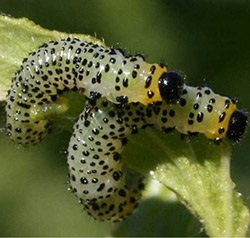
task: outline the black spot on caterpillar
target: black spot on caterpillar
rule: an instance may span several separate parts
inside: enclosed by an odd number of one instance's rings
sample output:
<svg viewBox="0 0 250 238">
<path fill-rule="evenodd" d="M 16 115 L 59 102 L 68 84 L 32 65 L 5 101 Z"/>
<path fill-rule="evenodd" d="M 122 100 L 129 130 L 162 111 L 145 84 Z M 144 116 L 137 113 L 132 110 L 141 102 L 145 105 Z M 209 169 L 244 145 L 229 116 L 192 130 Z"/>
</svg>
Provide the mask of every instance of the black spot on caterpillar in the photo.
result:
<svg viewBox="0 0 250 238">
<path fill-rule="evenodd" d="M 68 147 L 68 162 L 70 173 L 70 181 L 72 190 L 84 205 L 86 211 L 95 218 L 101 220 L 119 221 L 132 212 L 138 204 L 143 186 L 140 175 L 131 182 L 127 181 L 127 172 L 123 167 L 121 152 L 127 141 L 127 136 L 149 125 L 153 125 L 166 132 L 174 128 L 183 134 L 203 133 L 208 139 L 219 140 L 227 137 L 234 141 L 238 141 L 244 132 L 247 122 L 246 113 L 237 109 L 235 101 L 217 94 L 213 93 L 211 89 L 204 87 L 192 87 L 185 85 L 180 75 L 174 72 L 167 72 L 165 66 L 148 64 L 139 56 L 126 58 L 120 51 L 105 48 L 75 39 L 68 39 L 57 42 L 53 42 L 44 45 L 27 57 L 13 79 L 11 89 L 8 94 L 6 107 L 8 135 L 16 142 L 23 145 L 35 144 L 44 138 L 51 127 L 53 116 L 63 114 L 67 109 L 67 103 L 59 95 L 68 90 L 72 90 L 84 93 L 89 100 L 74 127 L 74 131 Z"/>
</svg>

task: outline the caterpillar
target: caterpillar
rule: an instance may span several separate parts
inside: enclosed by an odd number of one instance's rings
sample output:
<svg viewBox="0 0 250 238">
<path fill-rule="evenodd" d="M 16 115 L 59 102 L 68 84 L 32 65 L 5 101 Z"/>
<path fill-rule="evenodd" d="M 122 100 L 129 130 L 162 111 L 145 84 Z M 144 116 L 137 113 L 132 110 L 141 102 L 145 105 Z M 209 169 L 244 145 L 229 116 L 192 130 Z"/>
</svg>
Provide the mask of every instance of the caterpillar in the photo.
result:
<svg viewBox="0 0 250 238">
<path fill-rule="evenodd" d="M 20 69 L 14 78 L 12 84 L 12 88 L 8 96 L 6 109 L 9 116 L 7 119 L 7 127 L 10 136 L 20 144 L 24 144 L 36 143 L 46 136 L 50 128 L 50 124 L 47 119 L 53 114 L 59 114 L 64 112 L 68 108 L 61 108 L 61 104 L 57 102 L 58 95 L 68 90 L 79 91 L 91 99 L 97 99 L 101 97 L 106 97 L 109 101 L 120 104 L 134 102 L 139 102 L 146 105 L 163 99 L 169 102 L 175 102 L 179 98 L 184 84 L 183 79 L 180 75 L 167 72 L 167 67 L 162 64 L 152 64 L 146 63 L 141 55 L 125 57 L 122 51 L 111 48 L 107 49 L 101 46 L 76 39 L 67 38 L 69 39 L 49 43 L 43 45 L 37 50 L 33 52 L 24 60 Z M 40 112 L 45 112 L 43 120 L 37 121 L 37 115 L 42 116 Z M 15 122 L 16 126 L 20 122 L 21 124 L 15 128 L 10 127 Z M 20 136 L 21 130 L 26 136 Z"/>
<path fill-rule="evenodd" d="M 16 142 L 23 145 L 31 145 L 39 142 L 47 135 L 51 128 L 54 116 L 60 115 L 66 112 L 68 108 L 67 103 L 62 94 L 70 89 L 86 96 L 87 100 L 82 112 L 74 126 L 73 133 L 69 143 L 67 160 L 69 168 L 69 178 L 72 192 L 79 198 L 85 209 L 92 217 L 104 221 L 120 221 L 129 214 L 137 207 L 143 187 L 142 177 L 136 173 L 131 181 L 130 177 L 131 171 L 124 168 L 121 154 L 122 150 L 127 143 L 127 137 L 148 126 L 154 126 L 165 132 L 175 129 L 185 135 L 200 133 L 204 134 L 208 139 L 217 140 L 228 138 L 234 142 L 239 141 L 243 134 L 247 123 L 247 114 L 243 111 L 237 109 L 235 100 L 215 94 L 209 87 L 192 87 L 185 84 L 182 76 L 175 72 L 167 71 L 167 67 L 162 64 L 147 64 L 140 55 L 134 56 L 125 56 L 121 50 L 109 49 L 76 39 L 69 39 L 46 43 L 23 60 L 22 65 L 13 78 L 11 88 L 6 99 L 6 126 L 8 135 Z"/>
<path fill-rule="evenodd" d="M 84 111 L 80 116 L 74 127 L 74 131 L 69 143 L 68 154 L 68 162 L 70 173 L 70 181 L 72 190 L 84 205 L 85 210 L 96 219 L 104 221 L 108 220 L 115 221 L 120 221 L 129 214 L 137 207 L 143 185 L 141 180 L 137 179 L 135 184 L 130 185 L 126 183 L 126 179 L 129 175 L 124 170 L 121 156 L 121 152 L 127 142 L 127 136 L 135 133 L 142 129 L 152 125 L 165 132 L 175 129 L 184 134 L 192 134 L 201 133 L 210 139 L 219 140 L 227 137 L 234 142 L 239 140 L 245 129 L 247 121 L 246 113 L 236 109 L 236 104 L 235 100 L 215 94 L 212 90 L 206 87 L 195 87 L 185 86 L 181 97 L 178 103 L 174 104 L 168 104 L 164 101 L 158 102 L 147 106 L 137 103 L 126 104 L 122 107 L 111 103 L 105 99 L 101 99 L 93 106 L 86 106 Z"/>
</svg>

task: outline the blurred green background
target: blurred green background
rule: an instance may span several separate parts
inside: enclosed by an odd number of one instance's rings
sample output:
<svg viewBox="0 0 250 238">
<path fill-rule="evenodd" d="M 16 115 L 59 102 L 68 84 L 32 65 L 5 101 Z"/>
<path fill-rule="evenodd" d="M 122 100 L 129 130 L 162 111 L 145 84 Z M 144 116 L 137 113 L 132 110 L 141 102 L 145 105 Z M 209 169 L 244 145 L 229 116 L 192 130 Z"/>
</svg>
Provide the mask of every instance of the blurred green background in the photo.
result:
<svg viewBox="0 0 250 238">
<path fill-rule="evenodd" d="M 250 1 L 236 0 L 205 0 L 201 1 L 190 0 L 186 1 L 178 0 L 167 1 L 133 0 L 122 1 L 118 0 L 88 1 L 83 0 L 0 0 L 0 11 L 15 17 L 26 17 L 45 28 L 68 32 L 89 34 L 105 40 L 106 45 L 125 48 L 132 53 L 144 52 L 149 62 L 167 62 L 170 69 L 185 73 L 188 77 L 188 84 L 193 85 L 205 84 L 220 94 L 239 98 L 239 107 L 248 111 L 250 107 L 249 93 L 250 89 Z M 41 144 L 27 149 L 19 148 L 11 143 L 4 133 L 0 134 L 0 236 L 107 236 L 115 228 L 113 224 L 95 222 L 83 212 L 75 197 L 67 191 L 67 169 L 65 152 L 70 134 L 60 130 L 56 130 Z M 119 235 L 146 236 L 167 236 L 200 235 L 199 226 L 182 206 L 176 203 L 172 206 L 162 203 L 162 206 L 153 207 L 154 201 L 145 202 L 138 210 L 139 219 L 142 225 L 129 233 L 123 233 Z M 236 189 L 241 192 L 246 203 L 250 208 L 250 177 L 249 173 L 250 167 L 249 152 L 250 134 L 248 133 L 240 144 L 233 147 L 232 178 L 237 185 Z M 134 217 L 129 217 L 127 223 L 133 222 Z M 166 220 L 158 219 L 165 216 Z"/>
</svg>

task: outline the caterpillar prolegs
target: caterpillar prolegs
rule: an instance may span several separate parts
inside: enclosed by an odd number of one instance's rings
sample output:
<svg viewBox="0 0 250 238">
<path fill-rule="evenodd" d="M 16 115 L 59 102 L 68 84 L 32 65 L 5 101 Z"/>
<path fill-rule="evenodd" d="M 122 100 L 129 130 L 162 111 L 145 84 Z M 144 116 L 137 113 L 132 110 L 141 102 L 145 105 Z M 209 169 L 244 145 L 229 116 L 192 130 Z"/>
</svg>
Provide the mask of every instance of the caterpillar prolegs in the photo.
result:
<svg viewBox="0 0 250 238">
<path fill-rule="evenodd" d="M 43 139 L 51 128 L 53 116 L 63 114 L 67 109 L 67 105 L 59 95 L 69 90 L 73 90 L 85 95 L 89 102 L 85 107 L 74 127 L 74 131 L 69 143 L 68 154 L 68 160 L 72 190 L 80 199 L 88 213 L 97 219 L 116 221 L 120 220 L 132 211 L 136 207 L 141 196 L 140 191 L 143 187 L 140 176 L 131 182 L 127 181 L 127 172 L 123 167 L 123 162 L 120 154 L 127 141 L 127 136 L 149 125 L 153 125 L 166 132 L 174 128 L 183 134 L 203 133 L 208 139 L 219 140 L 227 137 L 237 142 L 244 132 L 247 122 L 246 113 L 237 109 L 235 101 L 213 93 L 211 89 L 204 87 L 190 87 L 185 84 L 183 78 L 177 73 L 168 71 L 165 65 L 146 63 L 140 55 L 127 57 L 119 50 L 109 49 L 76 39 L 67 39 L 56 42 L 51 42 L 42 46 L 27 57 L 13 79 L 6 106 L 8 135 L 19 144 L 28 145 L 37 143 Z"/>
</svg>

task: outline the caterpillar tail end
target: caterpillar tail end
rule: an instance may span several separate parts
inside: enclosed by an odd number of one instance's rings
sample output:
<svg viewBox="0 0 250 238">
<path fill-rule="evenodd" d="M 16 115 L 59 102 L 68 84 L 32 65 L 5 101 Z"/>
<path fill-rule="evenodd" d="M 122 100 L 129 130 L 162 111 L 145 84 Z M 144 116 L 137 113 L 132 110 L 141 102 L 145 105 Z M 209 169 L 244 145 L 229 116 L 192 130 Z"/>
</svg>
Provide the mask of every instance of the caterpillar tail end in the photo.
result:
<svg viewBox="0 0 250 238">
<path fill-rule="evenodd" d="M 128 190 L 125 192 L 126 196 L 121 199 L 118 199 L 114 196 L 115 197 L 106 198 L 96 201 L 87 200 L 84 202 L 84 208 L 90 216 L 91 216 L 95 219 L 100 221 L 111 222 L 119 222 L 123 220 L 134 211 L 134 209 L 138 206 L 140 198 L 141 198 L 141 193 L 138 193 L 138 191 L 133 192 Z M 116 192 L 120 193 L 121 189 L 120 189 Z M 121 198 L 121 193 L 119 196 Z M 122 190 L 123 192 L 126 190 Z"/>
<path fill-rule="evenodd" d="M 24 146 L 33 145 L 38 143 L 43 140 L 44 137 L 49 133 L 51 129 L 51 125 L 48 120 L 42 120 L 31 124 L 27 123 L 27 125 L 21 125 L 15 124 L 15 126 L 14 127 L 11 123 L 7 123 L 7 135 L 15 142 L 20 145 Z"/>
</svg>

